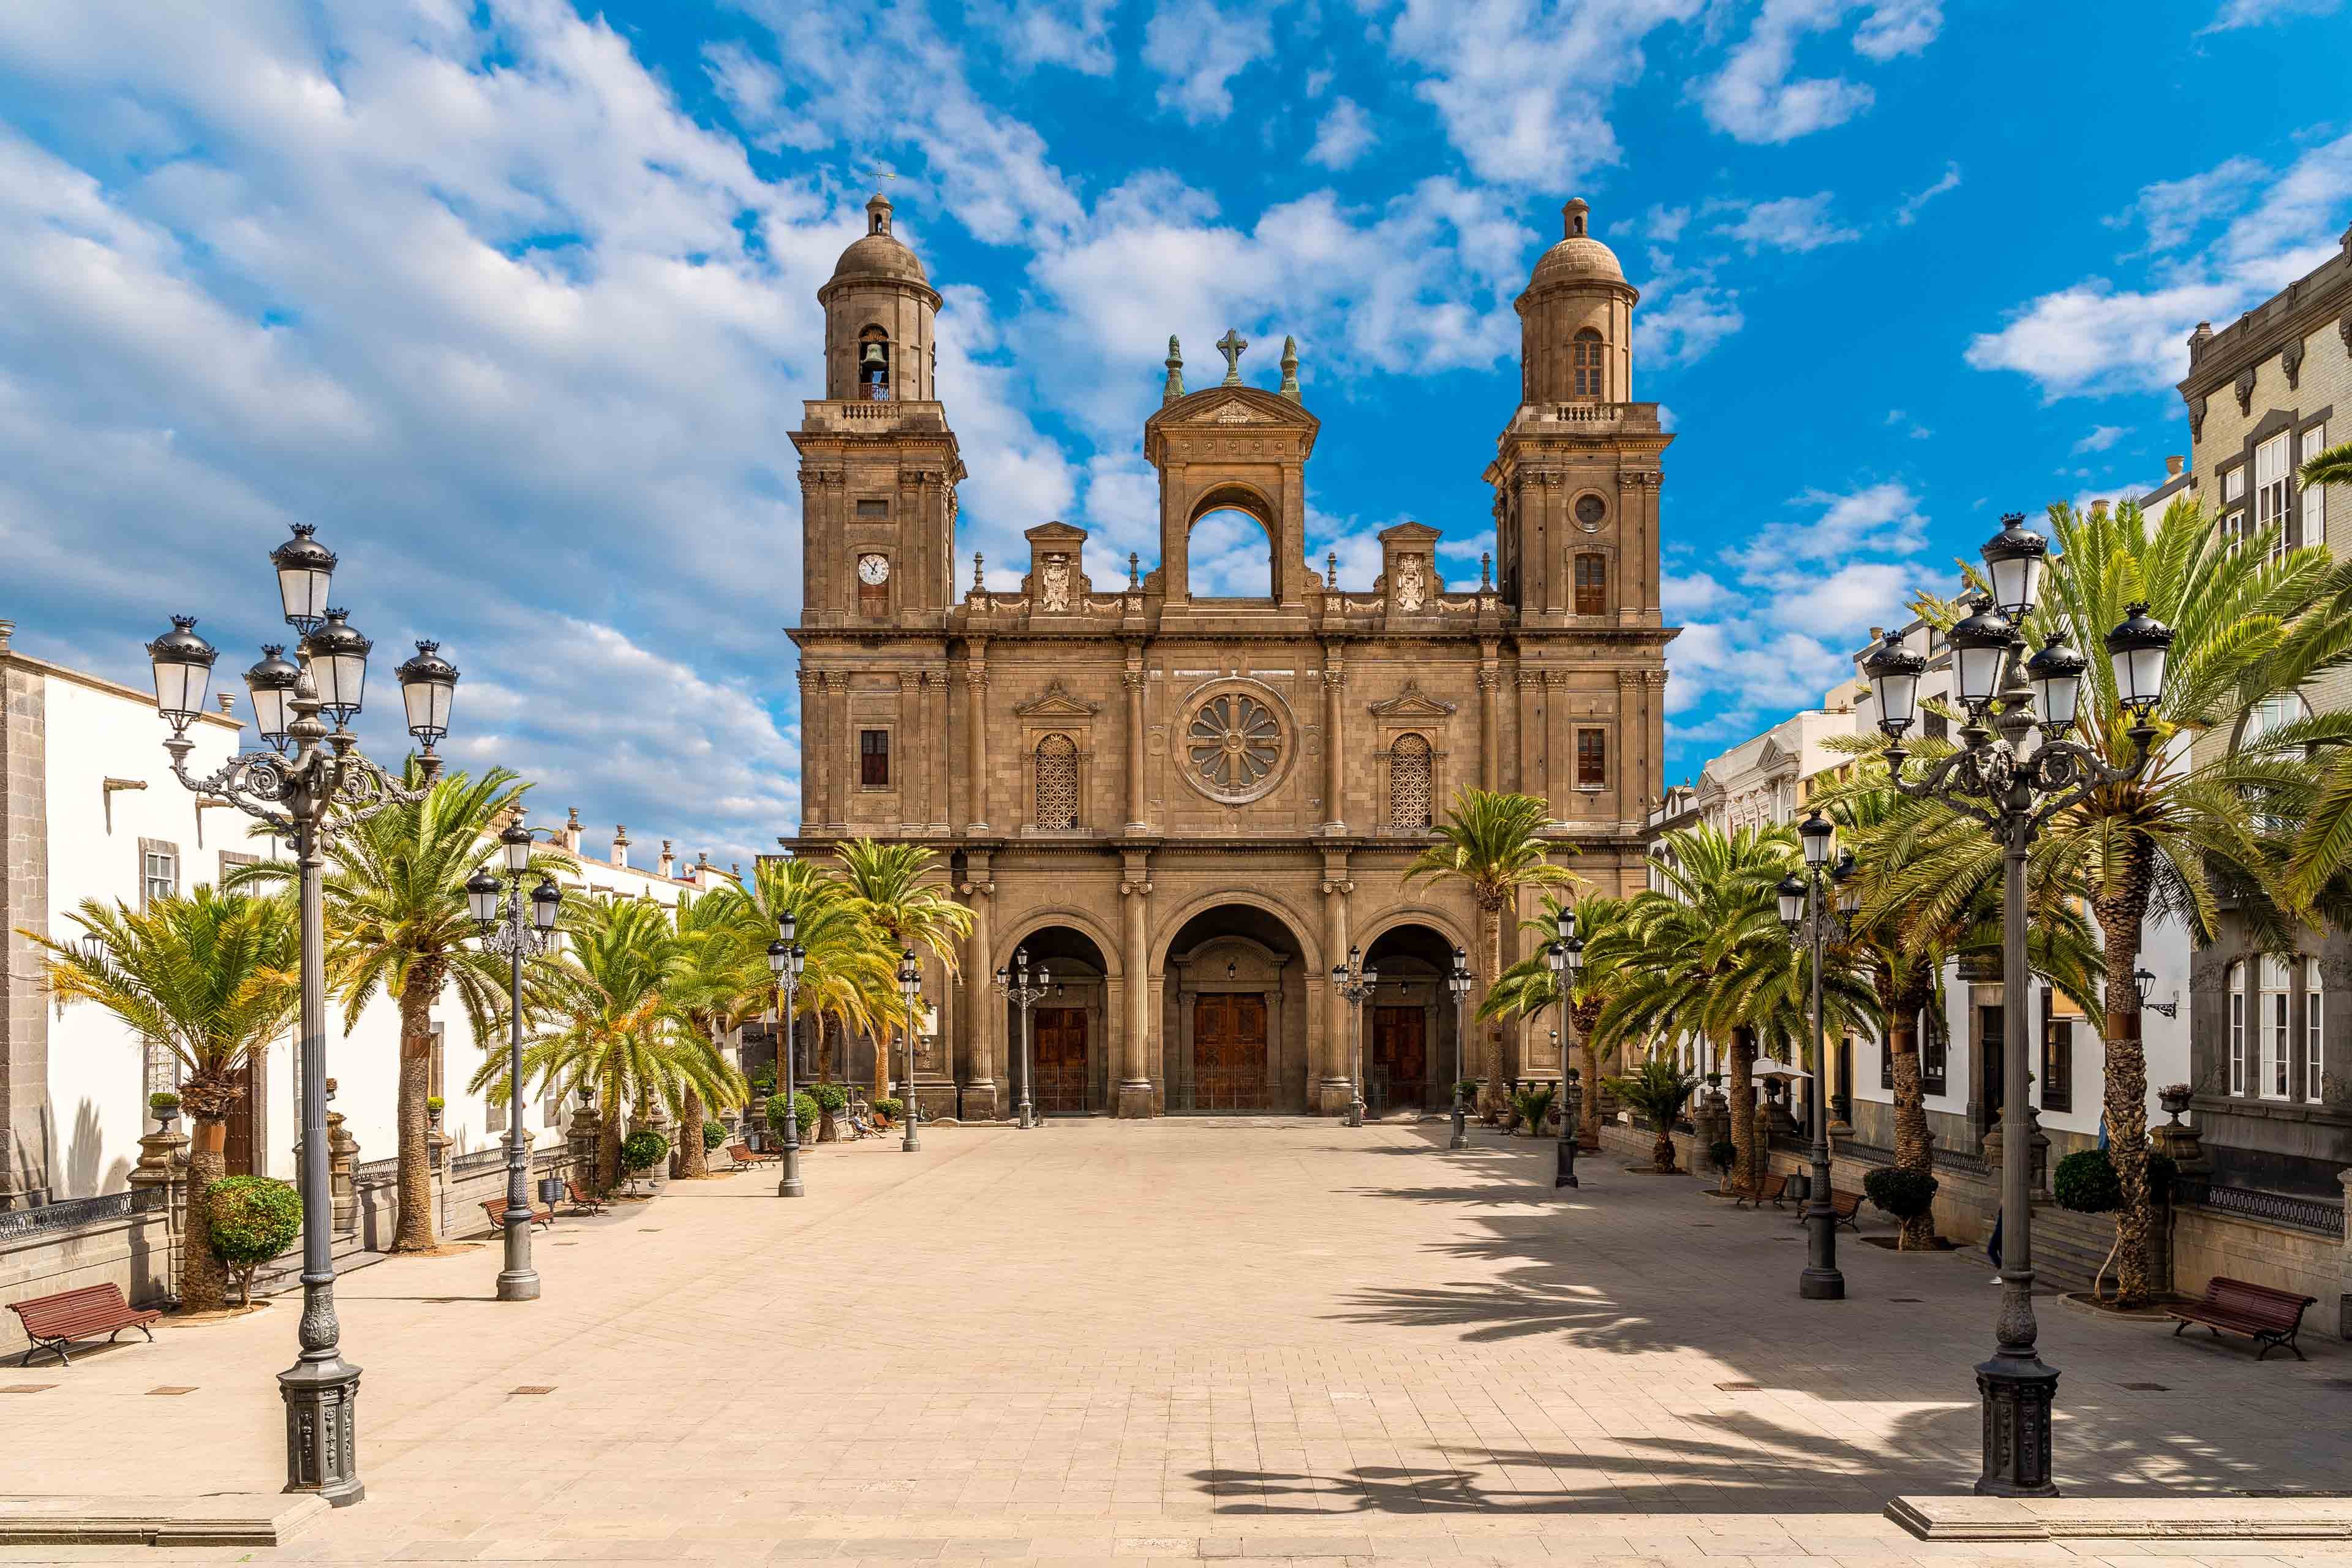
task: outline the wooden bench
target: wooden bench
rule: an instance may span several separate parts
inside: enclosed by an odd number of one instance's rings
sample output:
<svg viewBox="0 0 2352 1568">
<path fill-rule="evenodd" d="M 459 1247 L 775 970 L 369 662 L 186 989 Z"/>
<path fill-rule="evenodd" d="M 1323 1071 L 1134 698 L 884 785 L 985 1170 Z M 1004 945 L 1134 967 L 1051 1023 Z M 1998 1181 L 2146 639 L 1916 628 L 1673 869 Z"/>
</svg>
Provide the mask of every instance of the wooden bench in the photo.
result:
<svg viewBox="0 0 2352 1568">
<path fill-rule="evenodd" d="M 2179 1320 L 2175 1337 L 2193 1323 L 2207 1326 L 2218 1339 L 2223 1330 L 2245 1335 L 2263 1345 L 2256 1360 L 2264 1359 L 2271 1349 L 2284 1346 L 2303 1361 L 2306 1359 L 2295 1342 L 2304 1311 L 2317 1299 L 2219 1276 L 2210 1280 L 2199 1302 L 2171 1307 L 2168 1315 Z"/>
<path fill-rule="evenodd" d="M 564 1184 L 569 1200 L 574 1206 L 574 1214 L 602 1215 L 607 1207 L 604 1201 L 586 1190 L 579 1181 L 566 1177 Z"/>
<path fill-rule="evenodd" d="M 56 1353 L 61 1364 L 69 1365 L 68 1343 L 107 1332 L 110 1343 L 123 1330 L 138 1327 L 152 1343 L 153 1335 L 148 1325 L 163 1317 L 160 1311 L 130 1309 L 119 1285 L 108 1282 L 9 1304 L 31 1342 L 19 1363 L 27 1366 L 35 1351 L 47 1348 Z"/>
<path fill-rule="evenodd" d="M 738 1142 L 728 1144 L 727 1150 L 733 1163 L 737 1167 L 779 1162 L 781 1155 L 775 1152 L 752 1151 L 746 1142 Z"/>
<path fill-rule="evenodd" d="M 499 1198 L 482 1201 L 481 1205 L 494 1228 L 503 1228 L 509 1200 Z M 536 1203 L 528 1205 L 530 1212 L 530 1222 L 544 1229 L 551 1229 L 554 1215 L 551 1208 Z"/>
<path fill-rule="evenodd" d="M 1784 1173 L 1769 1175 L 1756 1189 L 1736 1193 L 1735 1197 L 1735 1207 L 1760 1206 L 1769 1200 L 1776 1208 L 1780 1207 L 1786 1194 L 1789 1178 Z"/>
<path fill-rule="evenodd" d="M 1833 1215 L 1832 1229 L 1841 1224 L 1859 1233 L 1858 1217 L 1863 1198 L 1859 1194 L 1840 1191 L 1832 1187 L 1828 1202 Z M 1799 1223 L 1802 1224 L 1804 1215 L 1800 1214 Z"/>
</svg>

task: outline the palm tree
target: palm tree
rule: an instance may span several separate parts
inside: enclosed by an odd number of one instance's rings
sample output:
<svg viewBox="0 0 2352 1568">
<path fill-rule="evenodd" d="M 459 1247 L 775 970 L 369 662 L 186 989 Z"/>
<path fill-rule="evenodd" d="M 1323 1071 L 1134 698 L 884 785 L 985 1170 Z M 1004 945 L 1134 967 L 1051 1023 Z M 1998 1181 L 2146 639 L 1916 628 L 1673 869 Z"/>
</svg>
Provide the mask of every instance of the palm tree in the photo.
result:
<svg viewBox="0 0 2352 1568">
<path fill-rule="evenodd" d="M 1685 1103 L 1699 1083 L 1697 1076 L 1684 1072 L 1670 1055 L 1654 1054 L 1645 1058 L 1632 1075 L 1610 1079 L 1609 1087 L 1627 1104 L 1650 1120 L 1656 1135 L 1652 1154 L 1654 1171 L 1669 1174 L 1675 1170 L 1675 1151 L 1671 1134 Z"/>
<path fill-rule="evenodd" d="M 1544 836 L 1549 821 L 1549 806 L 1542 800 L 1524 795 L 1464 788 L 1435 831 L 1441 841 L 1423 849 L 1404 871 L 1405 884 L 1424 877 L 1458 880 L 1465 886 L 1482 915 L 1483 971 L 1491 987 L 1503 974 L 1502 937 L 1504 912 L 1523 888 L 1540 888 L 1573 882 L 1573 875 L 1548 858 L 1552 852 L 1573 853 L 1571 846 L 1554 844 Z M 1500 1109 L 1502 1089 L 1502 1039 L 1500 1027 L 1489 1027 L 1484 1056 L 1479 1108 L 1485 1112 Z"/>
<path fill-rule="evenodd" d="M 393 805 L 371 817 L 341 819 L 327 843 L 323 879 L 329 980 L 342 998 L 348 1031 L 380 992 L 395 999 L 400 1017 L 397 1116 L 397 1209 L 393 1251 L 430 1250 L 435 1247 L 427 1100 L 430 1096 L 434 1005 L 452 989 L 477 1040 L 492 1040 L 504 1013 L 509 961 L 481 950 L 465 894 L 466 880 L 499 853 L 495 834 L 528 788 L 505 768 L 493 768 L 477 780 L 460 773 L 440 778 L 418 803 Z M 299 873 L 291 862 L 266 861 L 232 869 L 227 885 L 290 884 Z M 412 757 L 404 784 L 414 790 L 425 782 Z"/>
<path fill-rule="evenodd" d="M 657 1104 L 678 1121 L 691 1095 L 707 1103 L 738 1103 L 748 1089 L 709 1037 L 681 1026 L 679 1009 L 663 989 L 680 963 L 680 944 L 668 910 L 652 900 L 598 897 L 565 901 L 565 950 L 549 978 L 548 1022 L 525 1048 L 525 1078 L 566 1090 L 591 1089 L 602 1114 L 593 1180 L 607 1190 L 619 1179 L 624 1113 L 643 1120 Z M 505 1064 L 488 1060 L 475 1077 L 474 1088 L 496 1093 Z"/>
<path fill-rule="evenodd" d="M 60 1005 L 94 1002 L 121 1018 L 142 1040 L 162 1043 L 177 1058 L 186 1074 L 177 1091 L 194 1123 L 180 1296 L 190 1310 L 215 1310 L 226 1304 L 226 1270 L 212 1247 L 207 1193 L 226 1173 L 226 1116 L 242 1090 L 236 1075 L 247 1059 L 299 1023 L 300 1009 L 299 937 L 292 904 L 284 898 L 256 899 L 198 884 L 190 894 L 156 900 L 142 911 L 86 899 L 73 913 L 78 923 L 99 942 L 95 955 L 28 931 L 20 932 L 49 953 L 46 988 Z"/>
<path fill-rule="evenodd" d="M 1612 948 L 1598 940 L 1623 916 L 1626 900 L 1591 892 L 1571 900 L 1546 892 L 1538 917 L 1521 922 L 1521 929 L 1540 944 L 1536 952 L 1503 971 L 1478 1010 L 1479 1018 L 1529 1017 L 1560 1002 L 1560 985 L 1549 963 L 1548 945 L 1555 940 L 1561 913 L 1573 913 L 1580 940 L 1585 942 L 1587 961 L 1578 984 L 1570 989 L 1565 1022 L 1581 1056 L 1581 1078 L 1586 1089 L 1580 1099 L 1579 1143 L 1597 1148 L 1601 1116 L 1601 1043 L 1595 1033 L 1600 1016 L 1619 978 L 1614 969 L 1591 961 L 1596 947 L 1606 955 Z"/>
<path fill-rule="evenodd" d="M 2111 1150 L 2125 1201 L 2118 1217 L 2120 1299 L 2137 1306 L 2151 1297 L 2147 1244 L 2153 1215 L 2147 1179 L 2146 1069 L 2134 973 L 2149 913 L 2180 921 L 2200 944 L 2219 934 L 2219 893 L 2225 879 L 2260 890 L 2288 911 L 2307 908 L 2317 885 L 2291 878 L 2264 824 L 2300 819 L 2315 802 L 2312 768 L 2302 753 L 2313 738 L 2294 725 L 2197 763 L 2186 742 L 2204 733 L 2231 737 L 2255 706 L 2352 658 L 2352 563 L 2334 563 L 2324 547 L 2274 551 L 2274 533 L 2240 544 L 2217 529 L 2193 501 L 2176 500 L 2153 529 L 2132 503 L 2084 515 L 2062 503 L 2048 512 L 2059 552 L 2048 565 L 2041 605 L 2023 629 L 2031 641 L 2058 634 L 2078 647 L 2092 647 L 2138 603 L 2176 630 L 2164 691 L 2146 721 L 2156 729 L 2159 760 L 2135 780 L 2098 789 L 2044 827 L 2047 874 L 2082 888 L 2104 938 L 2105 1109 Z M 2130 761 L 2132 715 L 2120 706 L 2108 661 L 2094 658 L 2085 673 L 2076 737 L 2117 766 Z M 1979 862 L 1997 868 L 1999 847 L 1981 831 L 1967 840 Z M 1916 607 L 1948 627 L 1958 605 L 1925 597 Z"/>
<path fill-rule="evenodd" d="M 1667 884 L 1666 890 L 1646 890 L 1629 899 L 1620 919 L 1587 949 L 1586 963 L 1608 965 L 1619 977 L 1595 1024 L 1595 1034 L 1603 1043 L 1671 1039 L 1696 1033 L 1714 1043 L 1717 1059 L 1728 1064 L 1732 1141 L 1736 1150 L 1735 1185 L 1751 1186 L 1760 1163 L 1761 1145 L 1756 1135 L 1753 1072 L 1760 1040 L 1756 983 L 1775 960 L 1784 960 L 1790 944 L 1779 921 L 1775 889 L 1800 858 L 1793 831 L 1787 826 L 1741 827 L 1729 834 L 1703 826 L 1670 833 L 1654 864 Z"/>
<path fill-rule="evenodd" d="M 950 978 L 958 972 L 959 944 L 969 936 L 974 920 L 970 909 L 953 900 L 942 884 L 932 879 L 940 870 L 937 853 L 921 846 L 859 838 L 836 847 L 840 878 L 848 891 L 853 910 L 880 934 L 893 953 L 910 949 L 936 955 Z M 887 1096 L 889 1069 L 887 1040 L 877 1038 L 874 1089 L 877 1100 Z M 910 1037 L 919 1021 L 908 1016 L 898 1021 Z M 908 1116 L 914 1114 L 912 1081 L 907 1086 Z"/>
<path fill-rule="evenodd" d="M 720 889 L 715 896 L 740 905 L 761 931 L 772 934 L 785 913 L 795 917 L 797 941 L 806 952 L 806 968 L 795 994 L 795 1010 L 816 1024 L 817 1082 L 832 1081 L 833 1043 L 836 1032 L 845 1039 L 852 1029 L 872 1031 L 897 1005 L 896 952 L 866 916 L 845 883 L 822 862 L 784 858 L 761 861 L 748 888 Z M 819 1130 L 820 1141 L 832 1137 L 831 1114 L 826 1111 Z"/>
<path fill-rule="evenodd" d="M 741 900 L 726 900 L 715 893 L 679 906 L 676 917 L 676 936 L 663 984 L 666 998 L 682 1026 L 719 1053 L 724 1037 L 771 1008 L 772 982 L 765 950 L 774 927 L 758 922 L 756 910 Z M 673 1168 L 682 1177 L 697 1180 L 710 1174 L 702 1128 L 708 1113 L 697 1083 L 687 1083 Z"/>
</svg>

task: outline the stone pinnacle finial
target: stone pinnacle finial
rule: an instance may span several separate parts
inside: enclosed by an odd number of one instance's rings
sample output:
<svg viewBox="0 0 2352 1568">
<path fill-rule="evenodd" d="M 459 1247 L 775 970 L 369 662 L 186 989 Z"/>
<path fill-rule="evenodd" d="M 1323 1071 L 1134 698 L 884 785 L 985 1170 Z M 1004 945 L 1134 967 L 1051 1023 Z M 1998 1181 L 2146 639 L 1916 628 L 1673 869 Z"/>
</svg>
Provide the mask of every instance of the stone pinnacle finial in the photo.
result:
<svg viewBox="0 0 2352 1568">
<path fill-rule="evenodd" d="M 1491 573 L 1492 552 L 1482 552 L 1481 567 L 1481 591 L 1490 588 L 1492 581 Z"/>
<path fill-rule="evenodd" d="M 1139 553 L 1131 550 L 1129 557 L 1129 587 L 1132 589 L 1140 587 Z"/>
<path fill-rule="evenodd" d="M 1337 559 L 1336 551 L 1327 554 L 1327 589 L 1337 590 Z"/>
<path fill-rule="evenodd" d="M 1240 336 L 1235 330 L 1229 328 L 1223 337 L 1213 345 L 1223 356 L 1227 363 L 1227 371 L 1222 385 L 1241 385 L 1242 382 L 1238 367 L 1240 357 L 1249 345 L 1249 341 Z"/>
<path fill-rule="evenodd" d="M 1565 237 L 1576 237 L 1588 236 L 1590 205 L 1580 197 L 1573 197 L 1562 207 Z"/>
<path fill-rule="evenodd" d="M 984 554 L 976 551 L 973 556 L 973 576 L 972 590 L 976 593 L 982 591 L 984 585 L 983 569 L 984 565 Z"/>
<path fill-rule="evenodd" d="M 1298 364 L 1295 336 L 1286 335 L 1280 363 L 1282 376 L 1278 394 L 1295 403 L 1302 401 L 1297 376 Z"/>
<path fill-rule="evenodd" d="M 1169 353 L 1165 362 L 1167 375 L 1163 395 L 1163 406 L 1185 396 L 1181 350 L 1177 337 L 1171 333 L 1169 342 Z"/>
</svg>

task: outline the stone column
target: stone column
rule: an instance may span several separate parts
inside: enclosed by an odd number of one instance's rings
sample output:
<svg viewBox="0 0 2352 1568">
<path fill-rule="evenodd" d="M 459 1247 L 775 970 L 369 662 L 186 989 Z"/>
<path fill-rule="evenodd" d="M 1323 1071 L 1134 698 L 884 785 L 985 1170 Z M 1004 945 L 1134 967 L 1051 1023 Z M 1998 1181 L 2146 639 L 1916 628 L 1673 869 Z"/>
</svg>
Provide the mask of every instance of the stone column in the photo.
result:
<svg viewBox="0 0 2352 1568">
<path fill-rule="evenodd" d="M 1547 794 L 1542 766 L 1542 737 L 1539 714 L 1543 677 L 1542 670 L 1523 664 L 1516 674 L 1518 700 L 1517 727 L 1519 742 L 1517 776 L 1513 786 L 1517 792 L 1537 795 Z"/>
<path fill-rule="evenodd" d="M 157 1190 L 165 1215 L 167 1241 L 162 1272 L 163 1293 L 176 1300 L 182 1267 L 184 1235 L 188 1138 L 165 1124 L 140 1138 L 141 1155 L 127 1182 L 134 1191 Z"/>
<path fill-rule="evenodd" d="M 803 728 L 802 752 L 803 793 L 802 809 L 803 830 L 824 826 L 829 820 L 826 809 L 830 753 L 825 733 L 824 686 L 823 673 L 803 662 L 798 673 Z"/>
<path fill-rule="evenodd" d="M 46 794 L 46 678 L 37 668 L 14 665 L 8 647 L 15 623 L 0 618 L 0 1211 L 37 1206 L 50 1201 L 49 1000 L 42 989 L 47 958 L 23 932 L 49 933 L 50 858 Z"/>
<path fill-rule="evenodd" d="M 987 762 L 985 693 L 987 682 L 983 644 L 976 639 L 968 644 L 966 724 L 968 743 L 969 807 L 967 832 L 986 833 Z"/>
<path fill-rule="evenodd" d="M 1500 762 L 1500 741 L 1497 695 L 1501 679 L 1495 642 L 1483 643 L 1477 679 L 1479 692 L 1480 734 L 1480 787 L 1491 792 L 1503 790 Z"/>
<path fill-rule="evenodd" d="M 1344 807 L 1343 703 L 1345 679 L 1344 655 L 1336 644 L 1326 647 L 1323 679 L 1325 690 L 1324 742 L 1326 766 L 1326 811 L 1325 832 L 1336 835 L 1347 833 Z"/>
<path fill-rule="evenodd" d="M 1126 727 L 1126 830 L 1130 833 L 1148 832 L 1145 776 L 1145 696 L 1148 677 L 1141 665 L 1139 646 L 1130 645 L 1122 679 L 1125 690 Z"/>
<path fill-rule="evenodd" d="M 986 852 L 974 850 L 968 854 L 968 879 L 958 887 L 974 915 L 965 959 L 965 1043 L 967 1075 L 960 1114 L 965 1121 L 993 1121 L 999 1118 L 1000 1089 L 996 1069 L 995 1034 L 1004 1008 L 993 989 L 994 961 L 991 915 L 994 889 Z"/>
<path fill-rule="evenodd" d="M 584 1192 L 594 1192 L 596 1184 L 596 1150 L 601 1130 L 599 1114 L 594 1105 L 575 1105 L 565 1134 L 572 1163 L 572 1175 Z"/>
<path fill-rule="evenodd" d="M 1555 821 L 1567 821 L 1576 815 L 1581 803 L 1575 755 L 1576 731 L 1568 689 L 1569 674 L 1565 669 L 1544 670 L 1544 748 L 1549 766 L 1548 789 L 1543 792 L 1549 804 L 1550 818 Z"/>
<path fill-rule="evenodd" d="M 1347 857 L 1343 854 L 1326 854 L 1322 889 L 1325 895 L 1325 946 L 1329 963 L 1318 973 L 1307 975 L 1310 993 L 1318 990 L 1323 997 L 1317 1086 L 1312 1108 L 1316 1114 L 1338 1116 L 1346 1114 L 1352 1098 L 1349 1008 L 1329 983 L 1329 968 L 1344 961 L 1350 940 L 1349 900 L 1355 886 L 1349 875 Z"/>
<path fill-rule="evenodd" d="M 330 1170 L 330 1187 L 334 1230 L 348 1236 L 358 1228 L 358 1207 L 354 1176 L 358 1142 L 347 1130 L 343 1114 L 331 1111 L 327 1116 Z"/>
<path fill-rule="evenodd" d="M 849 677 L 847 670 L 834 670 L 826 673 L 827 706 L 827 739 L 833 760 L 829 819 L 835 828 L 846 828 L 850 814 L 849 802 L 859 778 L 858 739 L 850 721 L 848 699 Z"/>
<path fill-rule="evenodd" d="M 950 752 L 946 739 L 948 732 L 948 668 L 943 661 L 927 668 L 925 691 L 925 770 L 930 781 L 929 791 L 929 826 L 939 832 L 947 832 L 951 819 Z"/>
<path fill-rule="evenodd" d="M 1149 1047 L 1150 1006 L 1149 960 L 1148 899 L 1151 890 L 1146 852 L 1130 850 L 1124 855 L 1124 877 L 1118 887 L 1125 903 L 1122 962 L 1126 1016 L 1121 1045 L 1121 1072 L 1115 1110 L 1120 1119 L 1149 1118 L 1153 1112 Z"/>
<path fill-rule="evenodd" d="M 1622 825 L 1639 825 L 1643 819 L 1639 763 L 1635 740 L 1642 727 L 1641 714 L 1643 688 L 1642 671 L 1621 668 L 1617 673 L 1617 712 L 1612 742 L 1615 751 L 1612 770 L 1616 788 L 1616 820 Z"/>
</svg>

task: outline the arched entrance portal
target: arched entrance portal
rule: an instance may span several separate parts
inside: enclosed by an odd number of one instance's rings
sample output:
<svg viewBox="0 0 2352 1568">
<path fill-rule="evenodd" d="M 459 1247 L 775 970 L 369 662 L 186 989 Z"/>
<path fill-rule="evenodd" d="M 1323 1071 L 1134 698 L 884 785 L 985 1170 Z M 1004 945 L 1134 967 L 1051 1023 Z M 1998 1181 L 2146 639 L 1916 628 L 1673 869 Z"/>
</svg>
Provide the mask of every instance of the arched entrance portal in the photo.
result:
<svg viewBox="0 0 2352 1568">
<path fill-rule="evenodd" d="M 1265 910 L 1244 905 L 1222 905 L 1196 914 L 1180 929 L 1167 949 L 1161 1023 L 1163 1108 L 1169 1113 L 1299 1112 L 1307 1108 L 1307 974 L 1298 944 L 1282 921 Z"/>
<path fill-rule="evenodd" d="M 1375 991 L 1363 1001 L 1362 1047 L 1366 1100 L 1371 1115 L 1449 1108 L 1455 1069 L 1456 1010 L 1446 982 L 1453 964 L 1454 943 L 1430 926 L 1407 922 L 1380 933 L 1364 953 L 1365 967 L 1378 971 Z"/>
<path fill-rule="evenodd" d="M 1068 926 L 1051 925 L 1031 931 L 1018 945 L 1029 957 L 1034 984 L 1041 964 L 1048 976 L 1045 994 L 1031 1005 L 1029 1017 L 1031 1035 L 1027 1063 L 1022 1059 L 1020 1009 L 1007 1001 L 1005 1025 L 1012 1102 L 1017 1106 L 1025 1074 L 1037 1115 L 1084 1115 L 1109 1108 L 1111 1091 L 1107 964 L 1099 947 L 1085 933 Z"/>
</svg>

